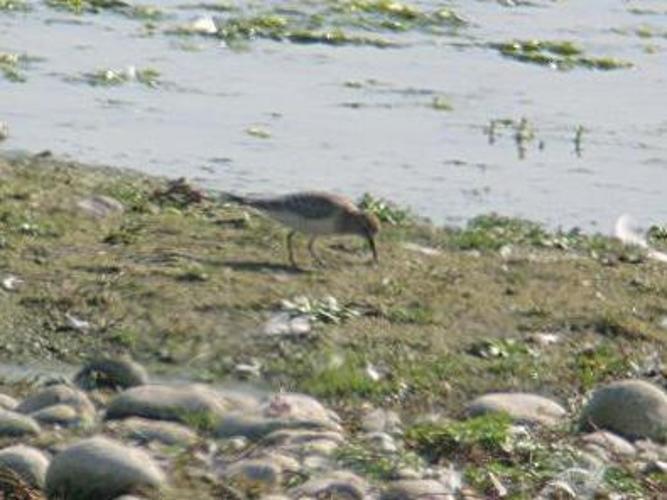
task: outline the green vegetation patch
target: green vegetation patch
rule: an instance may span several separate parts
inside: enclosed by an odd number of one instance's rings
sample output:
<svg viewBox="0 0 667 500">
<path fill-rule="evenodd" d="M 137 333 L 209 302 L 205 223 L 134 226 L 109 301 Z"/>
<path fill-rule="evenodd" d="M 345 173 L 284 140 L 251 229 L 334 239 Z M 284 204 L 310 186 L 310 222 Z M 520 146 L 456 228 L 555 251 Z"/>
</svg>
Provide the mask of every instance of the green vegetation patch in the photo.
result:
<svg viewBox="0 0 667 500">
<path fill-rule="evenodd" d="M 617 378 L 622 378 L 632 372 L 633 360 L 615 345 L 608 341 L 599 345 L 586 348 L 577 353 L 573 361 L 576 370 L 583 390 L 590 390 L 599 383 Z"/>
<path fill-rule="evenodd" d="M 369 193 L 365 193 L 362 197 L 359 203 L 360 209 L 373 214 L 383 223 L 394 225 L 406 224 L 413 220 L 413 216 L 410 211 L 382 198 L 377 198 Z"/>
<path fill-rule="evenodd" d="M 465 228 L 452 230 L 448 238 L 441 244 L 458 249 L 487 251 L 492 250 L 500 250 L 514 245 L 579 251 L 607 265 L 615 265 L 621 262 L 636 264 L 646 261 L 646 250 L 639 247 L 625 245 L 615 239 L 601 235 L 584 235 L 576 228 L 569 231 L 560 230 L 553 232 L 546 230 L 544 226 L 533 221 L 491 213 L 475 217 L 468 222 Z"/>
<path fill-rule="evenodd" d="M 312 321 L 317 322 L 338 324 L 345 320 L 359 316 L 360 312 L 352 306 L 341 305 L 335 297 L 329 296 L 319 299 L 314 299 L 304 296 L 299 296 L 291 300 L 285 300 L 281 301 L 281 309 L 293 316 L 306 316 Z"/>
<path fill-rule="evenodd" d="M 406 441 L 419 453 L 428 457 L 429 461 L 436 462 L 442 458 L 469 461 L 471 457 L 504 453 L 511 448 L 511 439 L 510 428 L 512 420 L 509 416 L 502 414 L 489 414 L 462 421 L 455 421 L 443 423 L 432 423 L 415 425 L 406 431 Z"/>
<path fill-rule="evenodd" d="M 396 384 L 390 380 L 378 381 L 369 369 L 369 365 L 364 356 L 348 352 L 346 353 L 331 353 L 320 361 L 303 370 L 304 375 L 299 384 L 299 389 L 319 397 L 337 400 L 352 400 L 360 401 L 364 399 L 380 400 L 396 391 Z"/>
<path fill-rule="evenodd" d="M 454 233 L 453 243 L 456 247 L 464 249 L 496 250 L 508 244 L 526 244 L 545 247 L 550 237 L 546 230 L 541 225 L 531 221 L 508 217 L 495 214 L 477 216 L 470 220 L 465 228 Z"/>
<path fill-rule="evenodd" d="M 371 478 L 378 481 L 387 481 L 395 478 L 401 470 L 412 468 L 418 470 L 423 467 L 423 460 L 416 453 L 409 451 L 402 451 L 390 454 L 377 451 L 367 443 L 361 442 L 353 441 L 344 444 L 336 450 L 334 457 L 342 467 L 352 470 L 363 476 Z"/>
<path fill-rule="evenodd" d="M 516 40 L 515 40 L 510 42 L 491 44 L 491 47 L 499 51 L 502 55 L 521 62 L 547 66 L 563 70 L 570 70 L 578 67 L 590 69 L 605 70 L 623 69 L 632 67 L 632 63 L 609 57 L 597 57 L 587 56 L 580 47 L 569 41 Z"/>
</svg>

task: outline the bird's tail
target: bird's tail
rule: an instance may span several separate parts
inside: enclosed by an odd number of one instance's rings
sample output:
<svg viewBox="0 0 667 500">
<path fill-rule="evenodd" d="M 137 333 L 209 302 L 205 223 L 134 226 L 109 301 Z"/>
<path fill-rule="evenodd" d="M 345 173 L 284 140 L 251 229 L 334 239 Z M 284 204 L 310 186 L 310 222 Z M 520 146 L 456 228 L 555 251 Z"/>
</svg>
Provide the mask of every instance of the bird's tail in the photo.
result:
<svg viewBox="0 0 667 500">
<path fill-rule="evenodd" d="M 645 231 L 638 227 L 632 218 L 628 214 L 623 214 L 617 220 L 615 226 L 615 236 L 624 243 L 637 246 L 646 249 L 647 255 L 648 257 L 661 262 L 667 262 L 667 253 L 662 252 L 650 247 L 645 234 Z"/>
</svg>

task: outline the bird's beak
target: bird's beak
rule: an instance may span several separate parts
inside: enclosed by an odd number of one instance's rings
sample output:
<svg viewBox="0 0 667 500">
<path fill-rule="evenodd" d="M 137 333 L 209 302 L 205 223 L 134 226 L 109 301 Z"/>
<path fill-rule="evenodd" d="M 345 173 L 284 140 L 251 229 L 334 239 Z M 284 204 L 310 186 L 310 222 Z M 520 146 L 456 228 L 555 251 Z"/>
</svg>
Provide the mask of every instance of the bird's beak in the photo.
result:
<svg viewBox="0 0 667 500">
<path fill-rule="evenodd" d="M 369 245 L 373 255 L 373 259 L 375 263 L 378 263 L 378 255 L 375 243 L 374 237 L 370 235 L 367 236 Z"/>
</svg>

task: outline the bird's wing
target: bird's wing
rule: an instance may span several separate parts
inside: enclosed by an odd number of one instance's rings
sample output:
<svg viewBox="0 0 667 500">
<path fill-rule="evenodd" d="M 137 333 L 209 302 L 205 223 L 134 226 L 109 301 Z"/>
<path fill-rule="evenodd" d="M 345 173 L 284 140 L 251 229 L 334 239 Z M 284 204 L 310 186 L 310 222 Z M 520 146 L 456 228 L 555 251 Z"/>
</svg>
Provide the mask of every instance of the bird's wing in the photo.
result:
<svg viewBox="0 0 667 500">
<path fill-rule="evenodd" d="M 298 193 L 275 198 L 260 200 L 252 200 L 249 204 L 260 209 L 277 212 L 286 211 L 298 213 L 303 217 L 309 219 L 315 219 L 326 218 L 332 216 L 337 212 L 344 210 L 355 210 L 354 204 L 342 197 L 326 193 L 308 192 Z"/>
</svg>

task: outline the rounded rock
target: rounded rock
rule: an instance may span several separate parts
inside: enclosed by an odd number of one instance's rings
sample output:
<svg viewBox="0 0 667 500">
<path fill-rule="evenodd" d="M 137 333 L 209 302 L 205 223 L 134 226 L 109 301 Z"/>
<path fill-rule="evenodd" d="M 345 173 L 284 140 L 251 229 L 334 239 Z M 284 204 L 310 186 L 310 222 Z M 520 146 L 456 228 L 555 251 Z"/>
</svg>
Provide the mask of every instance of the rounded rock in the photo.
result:
<svg viewBox="0 0 667 500">
<path fill-rule="evenodd" d="M 47 471 L 45 489 L 49 498 L 66 498 L 70 500 L 83 500 L 87 499 L 110 500 L 122 495 L 140 491 L 161 489 L 166 481 L 164 473 L 153 461 L 149 455 L 143 451 L 104 437 L 94 437 L 80 442 L 69 447 L 54 457 Z"/>
<path fill-rule="evenodd" d="M 49 406 L 32 413 L 31 416 L 32 417 L 41 424 L 48 425 L 57 425 L 63 427 L 74 427 L 83 423 L 83 420 L 77 411 L 72 407 L 66 404 L 58 404 L 56 405 Z"/>
<path fill-rule="evenodd" d="M 107 409 L 106 419 L 120 419 L 134 416 L 162 420 L 180 421 L 189 424 L 205 424 L 210 418 L 219 419 L 226 411 L 227 403 L 223 396 L 204 386 L 197 385 L 170 386 L 166 385 L 144 385 L 129 389 L 121 393 L 112 400 Z"/>
<path fill-rule="evenodd" d="M 21 445 L 16 445 L 0 450 L 0 469 L 5 470 L 10 470 L 15 474 L 24 482 L 32 488 L 42 489 L 44 487 L 46 474 L 49 463 L 49 459 L 42 451 L 32 447 Z"/>
<path fill-rule="evenodd" d="M 551 480 L 540 492 L 537 500 L 560 500 L 577 499 L 577 492 L 569 483 L 563 480 Z"/>
<path fill-rule="evenodd" d="M 324 440 L 331 441 L 341 444 L 345 441 L 342 434 L 332 431 L 323 431 L 300 429 L 282 429 L 273 432 L 264 438 L 264 442 L 268 445 L 277 446 L 310 443 L 308 442 Z"/>
<path fill-rule="evenodd" d="M 38 435 L 41 429 L 39 425 L 32 417 L 11 411 L 0 409 L 0 437 L 17 437 L 29 435 Z"/>
<path fill-rule="evenodd" d="M 561 423 L 566 414 L 565 409 L 557 403 L 547 398 L 538 395 L 527 393 L 491 393 L 477 398 L 467 405 L 466 411 L 471 416 L 477 416 L 490 413 L 505 413 L 515 422 L 530 424 L 537 424 L 549 426 Z"/>
<path fill-rule="evenodd" d="M 57 384 L 45 388 L 35 394 L 29 396 L 25 399 L 17 406 L 15 411 L 27 414 L 34 413 L 47 407 L 62 404 L 70 406 L 76 410 L 79 414 L 84 415 L 91 416 L 95 414 L 95 408 L 85 393 L 79 390 L 63 384 Z"/>
<path fill-rule="evenodd" d="M 120 433 L 123 437 L 142 442 L 147 442 L 156 441 L 168 445 L 187 447 L 196 443 L 198 438 L 196 433 L 187 427 L 174 422 L 159 421 L 137 417 L 131 417 L 119 422 L 114 422 L 110 423 L 111 429 Z"/>
<path fill-rule="evenodd" d="M 281 467 L 277 464 L 270 460 L 254 459 L 249 459 L 237 462 L 228 467 L 224 472 L 225 477 L 233 482 L 235 486 L 243 490 L 256 492 L 261 491 L 265 492 L 273 490 L 282 482 L 282 474 Z"/>
<path fill-rule="evenodd" d="M 582 441 L 586 444 L 586 448 L 590 451 L 596 451 L 597 448 L 610 452 L 615 455 L 631 456 L 636 454 L 636 449 L 632 444 L 623 438 L 607 431 L 596 431 L 582 437 Z"/>
<path fill-rule="evenodd" d="M 367 412 L 362 418 L 361 427 L 366 433 L 377 432 L 385 432 L 391 434 L 400 434 L 402 430 L 402 423 L 399 415 L 395 411 L 389 410 L 385 410 L 381 408 L 377 408 Z"/>
<path fill-rule="evenodd" d="M 339 422 L 340 418 L 332 411 L 324 407 L 320 402 L 313 398 L 302 394 L 290 393 L 278 393 L 269 397 L 264 403 L 261 408 L 263 417 L 303 421 L 337 430 L 341 429 Z"/>
<path fill-rule="evenodd" d="M 341 500 L 363 500 L 369 488 L 368 484 L 364 479 L 352 473 L 345 471 L 335 471 L 323 477 L 317 477 L 309 480 L 294 490 L 293 493 L 296 498 L 308 497 L 319 498 L 333 498 Z"/>
<path fill-rule="evenodd" d="M 325 455 L 320 453 L 315 453 L 313 454 L 305 454 L 302 459 L 302 469 L 310 475 L 316 472 L 325 473 L 334 467 L 332 459 Z"/>
<path fill-rule="evenodd" d="M 119 201 L 108 196 L 100 195 L 94 195 L 87 198 L 83 198 L 77 202 L 77 207 L 83 212 L 95 218 L 103 218 L 115 213 L 124 213 L 124 205 Z"/>
<path fill-rule="evenodd" d="M 91 361 L 84 366 L 74 377 L 74 382 L 80 387 L 85 390 L 90 390 L 102 388 L 123 389 L 148 384 L 148 375 L 145 369 L 139 364 L 128 358 L 120 357 L 122 358 L 104 358 Z"/>
<path fill-rule="evenodd" d="M 363 435 L 364 442 L 368 444 L 369 447 L 378 452 L 383 453 L 389 453 L 389 454 L 398 452 L 399 448 L 394 438 L 390 435 L 384 432 L 371 432 Z"/>
<path fill-rule="evenodd" d="M 285 451 L 292 451 L 301 455 L 318 455 L 323 458 L 332 456 L 338 449 L 340 445 L 336 442 L 328 439 L 323 439 L 319 440 L 308 441 L 307 443 L 284 446 Z"/>
<path fill-rule="evenodd" d="M 588 403 L 583 408 L 580 420 L 580 426 L 584 429 L 605 429 L 630 439 L 648 438 L 660 442 L 667 441 L 667 393 L 659 387 L 642 380 L 633 379 L 615 382 L 596 389 Z"/>
<path fill-rule="evenodd" d="M 237 436 L 241 436 L 251 439 L 259 439 L 275 431 L 289 429 L 323 429 L 321 423 L 309 420 L 304 421 L 285 418 L 266 418 L 261 416 L 243 413 L 227 413 L 220 421 L 215 432 L 216 436 L 220 438 L 227 438 Z M 323 428 L 330 428 L 326 426 Z"/>
<path fill-rule="evenodd" d="M 18 401 L 14 398 L 8 395 L 0 393 L 0 408 L 8 410 L 14 410 L 18 405 Z"/>
<path fill-rule="evenodd" d="M 454 492 L 450 491 L 445 485 L 437 481 L 425 479 L 426 480 L 401 480 L 390 483 L 380 497 L 380 500 L 412 500 L 417 498 L 427 500 L 445 500 L 454 499 Z"/>
<path fill-rule="evenodd" d="M 336 449 L 344 442 L 344 438 L 339 432 L 321 430 L 291 429 L 281 429 L 270 434 L 264 438 L 263 442 L 270 446 L 274 446 L 278 447 L 282 450 L 295 453 L 299 455 L 308 454 L 318 454 L 326 456 L 333 454 Z"/>
</svg>

